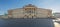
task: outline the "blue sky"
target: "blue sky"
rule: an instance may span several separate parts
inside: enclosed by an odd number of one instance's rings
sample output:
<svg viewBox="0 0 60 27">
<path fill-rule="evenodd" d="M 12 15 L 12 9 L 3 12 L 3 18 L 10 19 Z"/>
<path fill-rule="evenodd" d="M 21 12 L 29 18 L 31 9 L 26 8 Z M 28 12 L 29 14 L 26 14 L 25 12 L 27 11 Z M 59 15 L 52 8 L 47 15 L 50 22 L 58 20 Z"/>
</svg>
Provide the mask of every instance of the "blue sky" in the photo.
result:
<svg viewBox="0 0 60 27">
<path fill-rule="evenodd" d="M 20 8 L 24 6 L 24 5 L 31 4 L 35 5 L 40 8 L 45 8 L 54 10 L 52 11 L 55 12 L 60 12 L 60 0 L 0 0 L 0 15 L 5 14 L 3 13 L 7 13 L 7 10 L 11 9 Z"/>
</svg>

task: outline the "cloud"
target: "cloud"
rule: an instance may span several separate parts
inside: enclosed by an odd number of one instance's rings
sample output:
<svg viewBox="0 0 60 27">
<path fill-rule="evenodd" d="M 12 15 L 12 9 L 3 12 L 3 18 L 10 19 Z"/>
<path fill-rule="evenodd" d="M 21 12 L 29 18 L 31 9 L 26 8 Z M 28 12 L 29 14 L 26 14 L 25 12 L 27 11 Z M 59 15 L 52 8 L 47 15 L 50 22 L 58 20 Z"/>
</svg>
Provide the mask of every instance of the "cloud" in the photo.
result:
<svg viewBox="0 0 60 27">
<path fill-rule="evenodd" d="M 48 8 L 53 10 L 53 12 L 60 12 L 60 1 L 59 3 L 60 0 L 43 0 L 42 4 L 44 8 Z"/>
</svg>

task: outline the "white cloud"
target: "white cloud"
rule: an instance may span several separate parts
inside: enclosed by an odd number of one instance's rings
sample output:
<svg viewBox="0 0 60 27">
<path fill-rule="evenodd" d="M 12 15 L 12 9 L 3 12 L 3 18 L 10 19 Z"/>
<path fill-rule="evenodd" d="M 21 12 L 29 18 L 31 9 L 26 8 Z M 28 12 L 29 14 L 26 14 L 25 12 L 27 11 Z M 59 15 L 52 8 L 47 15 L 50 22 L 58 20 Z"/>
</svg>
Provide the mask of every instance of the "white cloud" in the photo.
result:
<svg viewBox="0 0 60 27">
<path fill-rule="evenodd" d="M 42 4 L 44 8 L 49 8 L 53 10 L 53 12 L 60 12 L 60 5 L 59 0 L 43 0 Z"/>
</svg>

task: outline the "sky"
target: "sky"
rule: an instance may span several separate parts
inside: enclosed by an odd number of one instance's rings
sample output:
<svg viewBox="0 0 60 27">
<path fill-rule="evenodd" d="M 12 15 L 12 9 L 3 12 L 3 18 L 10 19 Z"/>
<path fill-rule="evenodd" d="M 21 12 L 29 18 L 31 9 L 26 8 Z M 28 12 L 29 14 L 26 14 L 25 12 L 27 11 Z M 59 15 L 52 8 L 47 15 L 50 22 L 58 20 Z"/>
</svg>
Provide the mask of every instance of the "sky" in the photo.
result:
<svg viewBox="0 0 60 27">
<path fill-rule="evenodd" d="M 25 5 L 30 4 L 36 5 L 37 7 L 42 8 L 50 9 L 54 12 L 60 12 L 60 0 L 0 0 L 0 15 L 3 15 L 5 13 L 9 13 L 7 11 L 11 9 L 20 8 L 21 8 Z"/>
</svg>

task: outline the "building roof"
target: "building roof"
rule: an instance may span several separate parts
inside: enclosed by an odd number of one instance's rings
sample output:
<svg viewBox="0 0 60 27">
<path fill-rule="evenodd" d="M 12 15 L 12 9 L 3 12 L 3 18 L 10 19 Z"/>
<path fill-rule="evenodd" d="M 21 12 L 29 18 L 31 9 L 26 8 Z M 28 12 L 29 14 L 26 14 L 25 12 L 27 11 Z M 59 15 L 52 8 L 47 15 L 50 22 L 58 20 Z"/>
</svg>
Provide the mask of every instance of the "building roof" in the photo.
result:
<svg viewBox="0 0 60 27">
<path fill-rule="evenodd" d="M 39 9 L 45 10 L 49 10 L 53 11 L 50 9 L 38 8 L 34 5 L 30 4 L 23 6 L 23 8 L 19 8 L 13 9 L 11 10 L 23 9 L 27 7 L 33 7 Z M 9 11 L 9 10 L 8 9 L 8 11 Z"/>
<path fill-rule="evenodd" d="M 27 7 L 37 7 L 35 5 L 29 4 L 27 5 L 26 5 L 22 8 Z"/>
</svg>

